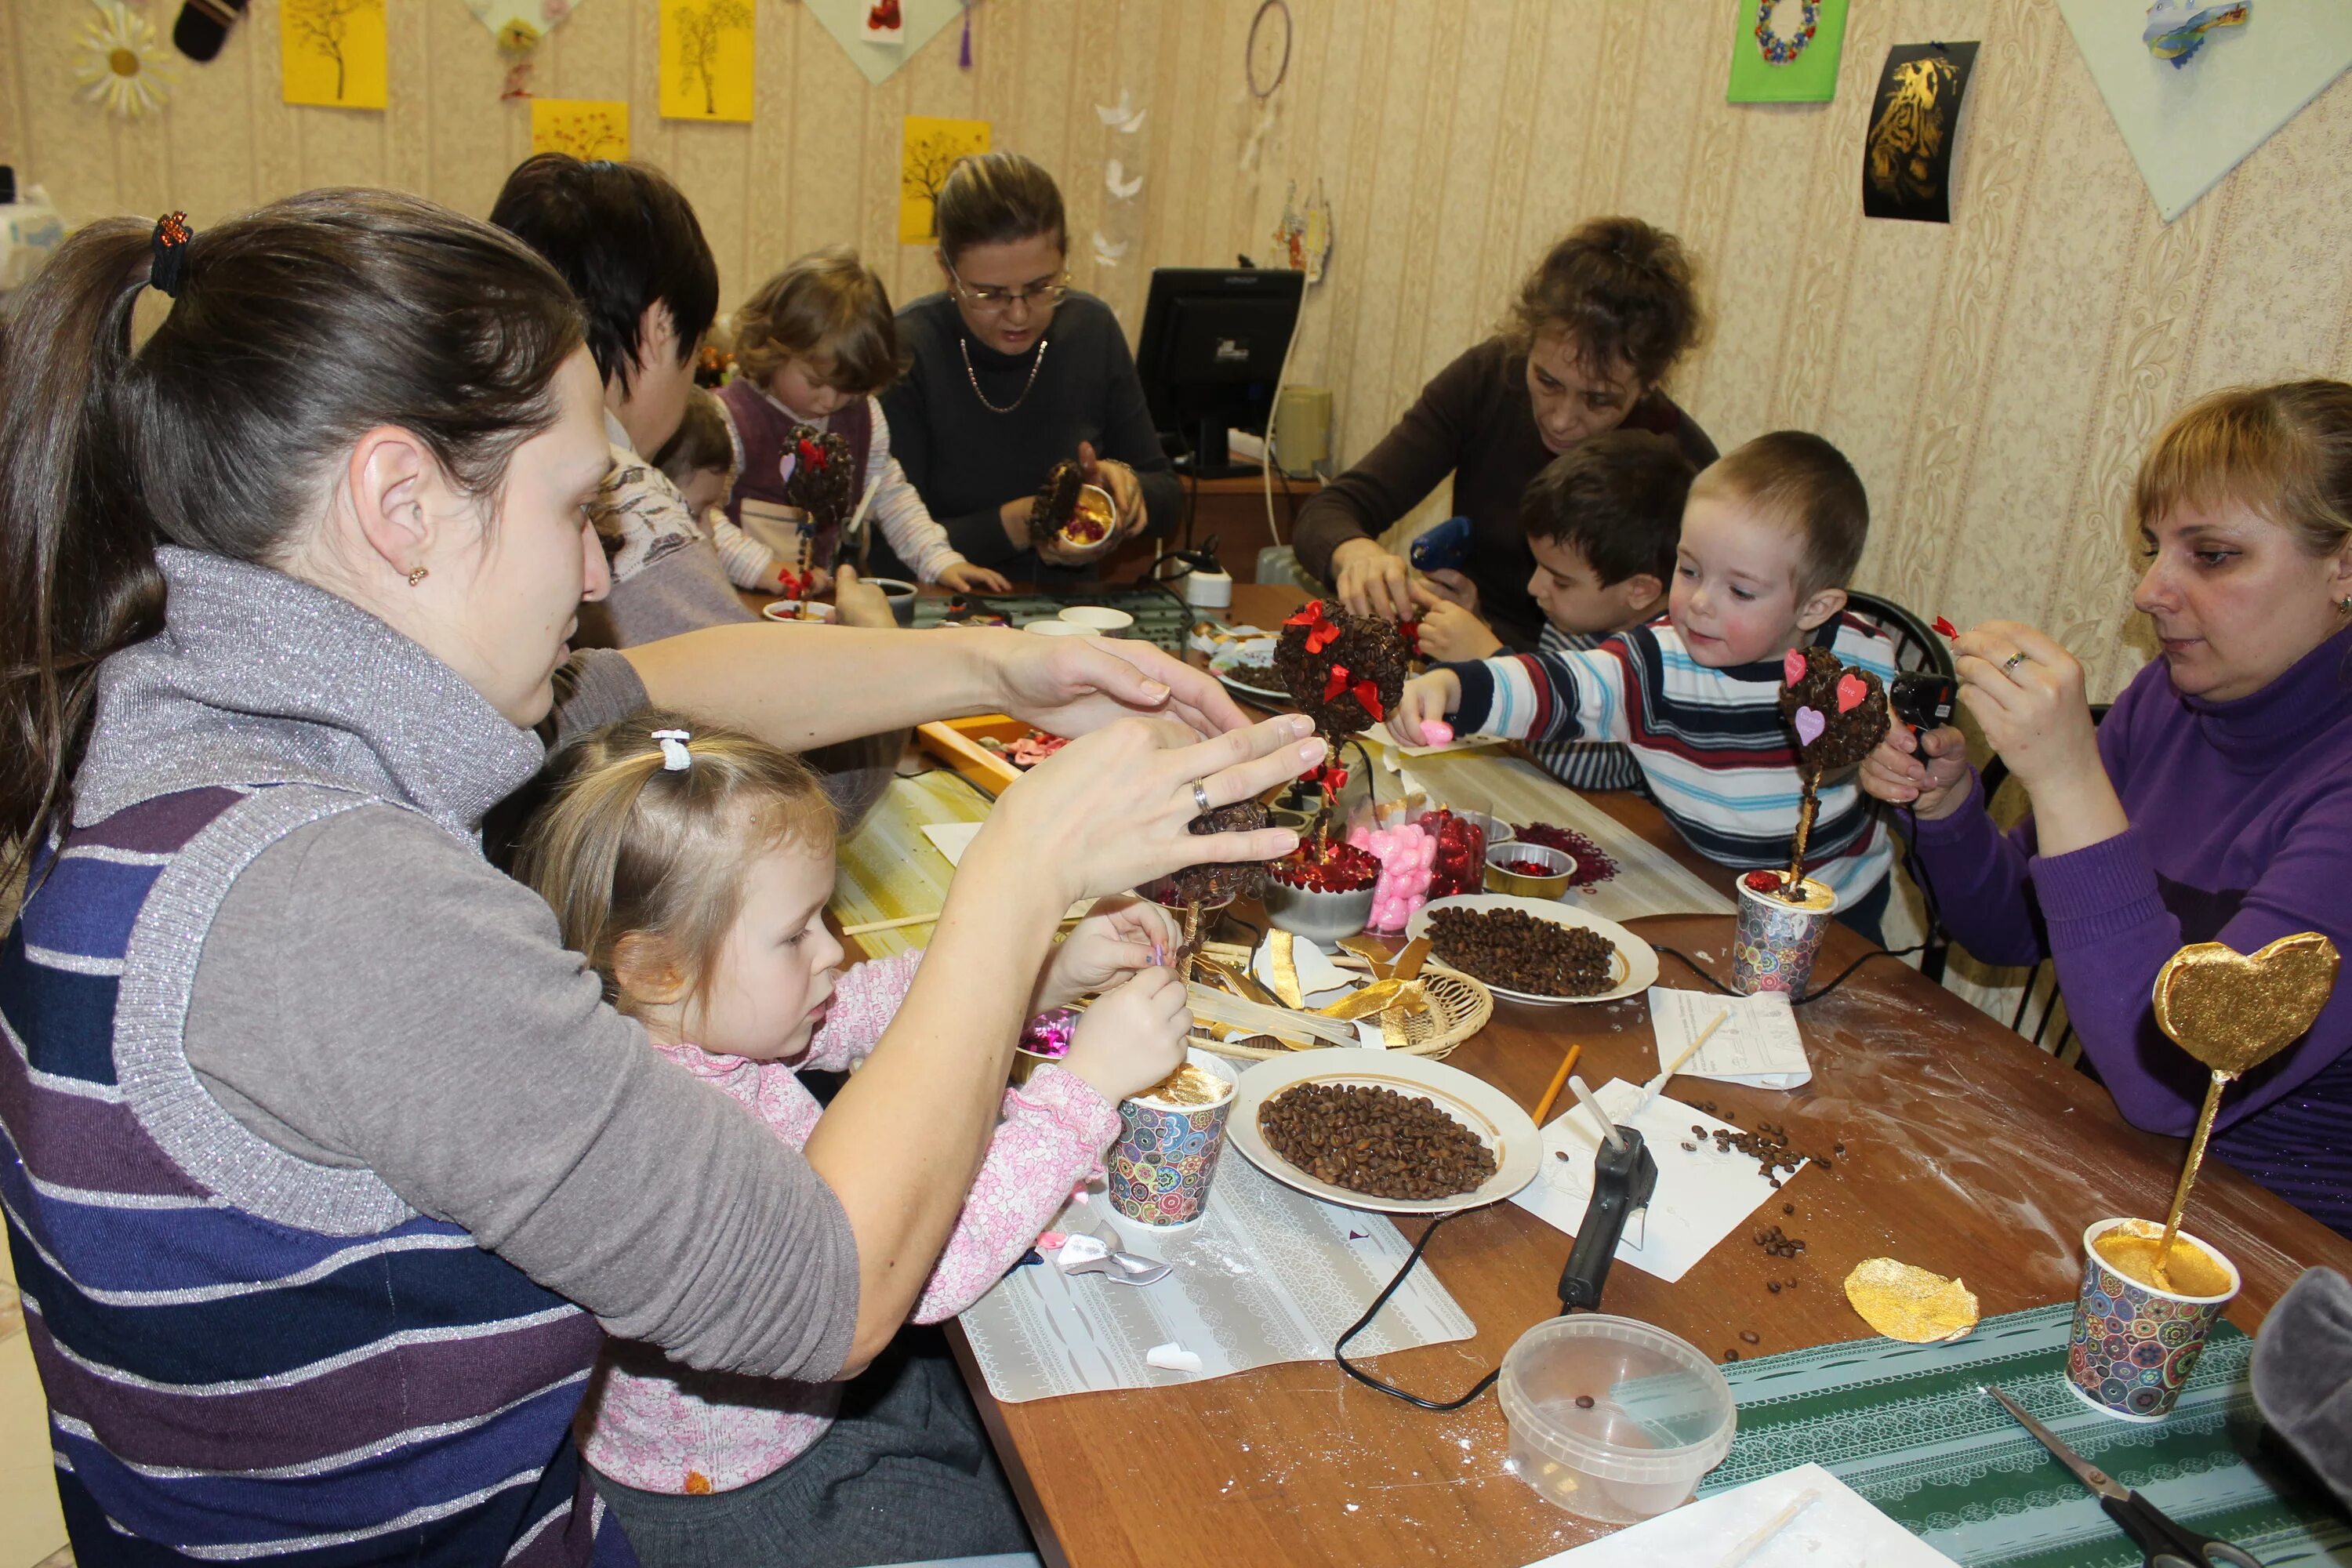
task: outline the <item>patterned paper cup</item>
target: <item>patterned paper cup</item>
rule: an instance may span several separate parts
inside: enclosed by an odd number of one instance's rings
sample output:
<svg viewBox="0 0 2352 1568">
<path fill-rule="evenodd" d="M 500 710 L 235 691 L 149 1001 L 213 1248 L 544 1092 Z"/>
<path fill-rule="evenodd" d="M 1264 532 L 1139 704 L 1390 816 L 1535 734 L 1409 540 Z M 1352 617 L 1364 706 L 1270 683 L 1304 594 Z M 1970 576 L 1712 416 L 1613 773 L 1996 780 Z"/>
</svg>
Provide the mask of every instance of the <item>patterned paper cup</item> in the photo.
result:
<svg viewBox="0 0 2352 1568">
<path fill-rule="evenodd" d="M 1801 884 L 1811 902 L 1801 909 L 1750 886 L 1747 875 L 1738 881 L 1738 907 L 1734 940 L 1734 989 L 1746 994 L 1774 990 L 1799 996 L 1806 985 L 1836 904 L 1835 894 L 1823 884 L 1809 878 Z M 1771 873 L 1750 873 L 1760 876 L 1778 877 Z"/>
<path fill-rule="evenodd" d="M 2198 1245 L 2227 1271 L 2230 1289 L 2219 1295 L 2191 1296 L 2143 1284 L 2116 1270 L 2097 1252 L 2093 1243 L 2108 1233 L 2127 1226 L 2142 1235 L 2160 1236 L 2162 1226 L 2147 1221 L 2116 1218 L 2095 1223 L 2084 1231 L 2085 1269 L 2068 1345 L 2067 1371 L 2070 1388 L 2095 1411 L 2131 1422 L 2154 1423 L 2168 1415 L 2200 1358 L 2213 1323 L 2241 1287 L 2236 1266 L 2212 1247 L 2183 1231 L 2179 1241 Z"/>
<path fill-rule="evenodd" d="M 1223 1090 L 1213 1103 L 1184 1108 L 1150 1098 L 1120 1101 L 1121 1131 L 1108 1161 L 1108 1195 L 1118 1215 L 1133 1223 L 1163 1230 L 1195 1224 L 1203 1212 L 1206 1195 L 1224 1142 L 1225 1126 L 1236 1087 L 1233 1066 L 1206 1051 L 1192 1047 L 1187 1056 L 1192 1065 L 1221 1084 Z"/>
</svg>

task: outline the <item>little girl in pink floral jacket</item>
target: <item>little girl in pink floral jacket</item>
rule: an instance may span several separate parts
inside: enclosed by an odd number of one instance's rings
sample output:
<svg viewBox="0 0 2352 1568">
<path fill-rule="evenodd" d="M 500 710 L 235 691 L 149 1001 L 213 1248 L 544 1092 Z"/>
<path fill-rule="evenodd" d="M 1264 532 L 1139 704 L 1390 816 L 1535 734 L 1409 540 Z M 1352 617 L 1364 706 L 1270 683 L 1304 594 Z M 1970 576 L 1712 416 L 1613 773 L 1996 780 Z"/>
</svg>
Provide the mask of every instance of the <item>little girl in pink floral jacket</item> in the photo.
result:
<svg viewBox="0 0 2352 1568">
<path fill-rule="evenodd" d="M 720 731 L 688 734 L 683 719 L 639 718 L 591 733 L 557 759 L 557 786 L 528 833 L 519 870 L 555 908 L 567 944 L 586 954 L 621 1009 L 646 1023 L 651 1048 L 740 1102 L 794 1149 L 805 1144 L 824 1111 L 799 1073 L 854 1068 L 874 1049 L 910 986 L 919 952 L 835 969 L 845 953 L 821 918 L 835 881 L 832 810 L 805 766 L 763 743 Z M 1077 1023 L 1067 1056 L 1003 1095 L 1000 1127 L 914 1315 L 927 1324 L 952 1316 L 980 1299 L 1032 1245 L 1119 1131 L 1116 1103 L 1174 1069 L 1190 1021 L 1181 984 L 1152 960 L 1177 934 L 1153 905 L 1107 900 L 1054 950 L 1033 995 L 1040 1012 L 1104 990 Z M 715 1529 L 726 1498 L 776 1472 L 823 1440 L 838 1408 L 841 1384 L 795 1383 L 687 1369 L 651 1347 L 614 1342 L 593 1375 L 578 1425 L 583 1454 L 599 1476 L 643 1492 L 708 1498 Z"/>
</svg>

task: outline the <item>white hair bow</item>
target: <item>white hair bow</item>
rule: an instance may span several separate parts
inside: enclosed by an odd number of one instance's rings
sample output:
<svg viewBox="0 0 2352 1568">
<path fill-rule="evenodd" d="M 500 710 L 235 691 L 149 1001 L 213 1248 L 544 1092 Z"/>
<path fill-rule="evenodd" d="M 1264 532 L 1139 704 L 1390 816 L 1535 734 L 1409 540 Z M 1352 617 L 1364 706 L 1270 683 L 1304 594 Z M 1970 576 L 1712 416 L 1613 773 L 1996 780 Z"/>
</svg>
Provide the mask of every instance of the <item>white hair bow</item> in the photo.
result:
<svg viewBox="0 0 2352 1568">
<path fill-rule="evenodd" d="M 651 738 L 658 743 L 662 752 L 664 771 L 687 771 L 691 766 L 691 757 L 686 743 L 691 739 L 690 732 L 683 730 L 665 730 L 652 732 Z"/>
</svg>

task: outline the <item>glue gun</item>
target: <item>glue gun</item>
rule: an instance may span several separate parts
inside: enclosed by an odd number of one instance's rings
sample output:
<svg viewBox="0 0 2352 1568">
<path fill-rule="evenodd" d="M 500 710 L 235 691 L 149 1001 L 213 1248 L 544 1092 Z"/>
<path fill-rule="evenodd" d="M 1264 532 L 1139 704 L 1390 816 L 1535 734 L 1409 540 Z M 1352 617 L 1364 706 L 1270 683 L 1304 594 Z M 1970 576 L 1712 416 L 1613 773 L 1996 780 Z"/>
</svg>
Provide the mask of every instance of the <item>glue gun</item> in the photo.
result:
<svg viewBox="0 0 2352 1568">
<path fill-rule="evenodd" d="M 1472 521 L 1465 516 L 1455 516 L 1422 532 L 1412 541 L 1408 557 L 1412 567 L 1426 574 L 1446 569 L 1457 571 L 1466 565 L 1472 553 Z"/>
<path fill-rule="evenodd" d="M 1629 1218 L 1649 1206 L 1658 1180 L 1658 1167 L 1638 1130 L 1619 1124 L 1616 1145 L 1605 1141 L 1596 1152 L 1592 1193 L 1561 1277 L 1558 1293 L 1564 1311 L 1598 1310 L 1611 1265 Z"/>
</svg>

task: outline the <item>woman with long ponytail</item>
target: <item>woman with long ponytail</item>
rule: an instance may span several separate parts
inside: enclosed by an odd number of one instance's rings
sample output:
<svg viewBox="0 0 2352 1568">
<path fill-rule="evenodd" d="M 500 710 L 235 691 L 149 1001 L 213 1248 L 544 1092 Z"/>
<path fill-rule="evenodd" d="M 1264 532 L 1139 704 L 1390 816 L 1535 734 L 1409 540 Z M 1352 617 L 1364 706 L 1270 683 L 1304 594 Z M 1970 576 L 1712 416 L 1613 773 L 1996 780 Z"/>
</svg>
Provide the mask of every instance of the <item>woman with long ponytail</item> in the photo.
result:
<svg viewBox="0 0 2352 1568">
<path fill-rule="evenodd" d="M 584 1483 L 568 1430 L 605 1329 L 703 1368 L 825 1380 L 856 1372 L 904 1321 L 987 1142 L 1032 976 L 1067 904 L 1199 860 L 1282 854 L 1289 834 L 1190 837 L 1191 818 L 1304 771 L 1318 751 L 1286 720 L 1247 729 L 1211 681 L 1135 644 L 755 626 L 568 658 L 572 616 L 607 581 L 583 510 L 606 466 L 599 382 L 563 281 L 509 236 L 415 198 L 373 191 L 313 192 L 193 235 L 183 219 L 100 222 L 73 237 L 19 297 L 0 358 L 0 849 L 27 878 L 0 954 L 0 1200 L 47 1399 L 61 1500 L 81 1562 L 626 1563 L 633 1558 Z M 548 907 L 482 858 L 481 816 L 540 768 L 541 721 L 560 735 L 651 703 L 802 747 L 949 714 L 1005 708 L 1079 741 L 1007 794 L 977 842 L 898 1021 L 801 1152 L 659 1060 L 560 939 Z"/>
</svg>

